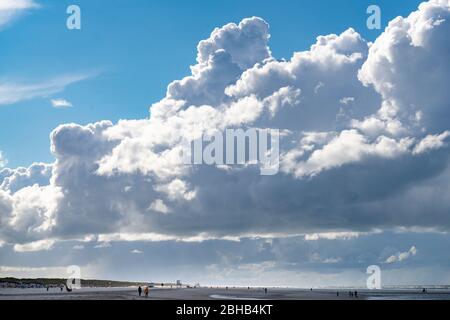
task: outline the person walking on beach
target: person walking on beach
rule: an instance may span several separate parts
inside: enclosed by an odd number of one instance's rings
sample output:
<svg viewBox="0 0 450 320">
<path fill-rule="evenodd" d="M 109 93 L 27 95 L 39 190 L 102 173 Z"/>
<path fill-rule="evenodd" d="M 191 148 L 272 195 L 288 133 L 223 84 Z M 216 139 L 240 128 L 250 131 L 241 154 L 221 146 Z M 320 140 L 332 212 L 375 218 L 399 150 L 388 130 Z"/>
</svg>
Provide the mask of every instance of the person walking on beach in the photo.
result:
<svg viewBox="0 0 450 320">
<path fill-rule="evenodd" d="M 266 295 L 268 290 L 267 289 L 267 288 L 264 289 L 265 293 Z"/>
<path fill-rule="evenodd" d="M 145 287 L 144 292 L 146 299 L 148 296 L 149 292 L 149 288 L 147 287 Z"/>
<path fill-rule="evenodd" d="M 355 298 L 358 298 L 358 293 L 356 290 L 354 293 Z"/>
<path fill-rule="evenodd" d="M 138 288 L 138 293 L 140 297 L 142 293 L 142 289 L 140 285 Z"/>
</svg>

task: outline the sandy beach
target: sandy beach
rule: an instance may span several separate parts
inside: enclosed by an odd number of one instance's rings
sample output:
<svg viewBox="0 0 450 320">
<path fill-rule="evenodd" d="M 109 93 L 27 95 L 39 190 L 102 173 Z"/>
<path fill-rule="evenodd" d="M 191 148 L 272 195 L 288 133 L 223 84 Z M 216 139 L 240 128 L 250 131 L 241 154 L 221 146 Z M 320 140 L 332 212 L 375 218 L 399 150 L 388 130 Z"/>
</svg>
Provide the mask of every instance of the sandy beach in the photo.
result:
<svg viewBox="0 0 450 320">
<path fill-rule="evenodd" d="M 450 291 L 438 290 L 426 293 L 423 293 L 418 290 L 388 290 L 370 291 L 366 290 L 358 291 L 358 298 L 352 297 L 348 294 L 349 290 L 318 290 L 284 289 L 269 289 L 267 295 L 261 288 L 232 288 L 228 289 L 222 288 L 202 288 L 188 289 L 184 288 L 164 289 L 157 288 L 151 289 L 148 298 L 137 296 L 137 288 L 83 288 L 70 293 L 66 292 L 62 292 L 56 288 L 50 289 L 48 292 L 44 289 L 0 289 L 0 300 L 147 300 L 264 300 L 450 300 Z"/>
</svg>

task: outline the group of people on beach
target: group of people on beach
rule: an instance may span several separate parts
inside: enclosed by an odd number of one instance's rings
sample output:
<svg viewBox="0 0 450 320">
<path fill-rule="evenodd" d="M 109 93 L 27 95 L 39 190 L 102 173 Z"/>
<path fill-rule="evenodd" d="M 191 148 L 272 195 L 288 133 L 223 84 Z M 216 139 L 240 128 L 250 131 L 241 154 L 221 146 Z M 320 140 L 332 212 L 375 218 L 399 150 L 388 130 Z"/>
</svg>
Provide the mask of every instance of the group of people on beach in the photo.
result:
<svg viewBox="0 0 450 320">
<path fill-rule="evenodd" d="M 353 291 L 349 291 L 349 296 L 352 297 L 358 298 L 358 292 L 357 291 L 351 292 Z"/>
<path fill-rule="evenodd" d="M 48 293 L 50 289 L 51 288 L 56 288 L 53 286 L 46 286 L 45 288 Z M 63 291 L 64 287 L 63 285 L 60 285 L 59 288 L 61 292 Z"/>
<path fill-rule="evenodd" d="M 149 288 L 150 287 L 146 286 L 143 291 L 141 286 L 138 287 L 138 293 L 140 298 L 142 295 L 142 291 L 147 299 L 148 296 L 149 294 Z"/>
<path fill-rule="evenodd" d="M 349 297 L 353 297 L 358 298 L 358 292 L 356 291 L 349 291 L 348 293 Z M 340 295 L 340 292 L 339 291 L 336 293 L 337 297 L 341 296 Z"/>
</svg>

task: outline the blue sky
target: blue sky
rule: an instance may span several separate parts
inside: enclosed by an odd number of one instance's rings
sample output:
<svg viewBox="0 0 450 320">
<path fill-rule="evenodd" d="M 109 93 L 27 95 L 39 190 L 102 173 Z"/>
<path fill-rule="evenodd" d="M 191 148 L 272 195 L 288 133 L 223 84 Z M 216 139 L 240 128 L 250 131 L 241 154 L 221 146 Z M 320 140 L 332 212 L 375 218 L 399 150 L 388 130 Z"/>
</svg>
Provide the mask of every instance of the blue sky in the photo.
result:
<svg viewBox="0 0 450 320">
<path fill-rule="evenodd" d="M 352 26 L 368 40 L 373 40 L 381 31 L 367 29 L 365 10 L 371 1 L 352 1 L 345 5 L 340 1 L 331 0 L 317 1 L 178 1 L 114 0 L 106 2 L 99 0 L 59 1 L 41 0 L 39 9 L 29 11 L 0 32 L 1 54 L 0 68 L 1 80 L 23 83 L 41 83 L 69 75 L 89 75 L 88 79 L 69 85 L 59 93 L 10 104 L 0 105 L 0 148 L 10 167 L 27 166 L 36 161 L 50 162 L 54 160 L 49 151 L 49 133 L 60 124 L 72 122 L 86 124 L 100 120 L 139 119 L 148 116 L 148 106 L 164 97 L 168 83 L 189 74 L 189 66 L 195 63 L 196 47 L 199 40 L 207 38 L 213 29 L 230 22 L 238 22 L 248 16 L 261 16 L 271 25 L 271 50 L 276 58 L 291 58 L 292 52 L 308 49 L 318 35 L 341 32 Z M 395 16 L 404 15 L 416 8 L 420 0 L 402 1 L 376 1 L 382 8 L 383 27 Z M 65 26 L 67 16 L 66 9 L 69 4 L 78 4 L 82 11 L 82 31 L 69 31 Z M 71 102 L 75 108 L 60 110 L 51 107 L 50 99 L 62 98 Z"/>
<path fill-rule="evenodd" d="M 304 286 L 365 284 L 367 265 L 380 265 L 389 284 L 446 283 L 450 281 L 448 250 L 450 223 L 450 152 L 449 71 L 450 0 L 417 0 L 211 1 L 85 0 L 0 0 L 0 275 L 35 276 L 64 275 L 66 265 L 79 264 L 87 277 L 133 280 L 172 280 L 181 278 L 194 282 L 266 285 L 291 285 Z M 260 176 L 260 164 L 244 166 L 184 165 L 177 156 L 195 136 L 237 127 L 281 129 L 279 171 L 274 176 Z M 375 2 L 382 10 L 382 30 L 368 30 L 366 8 Z M 66 29 L 66 8 L 74 3 L 80 6 L 82 30 Z"/>
</svg>

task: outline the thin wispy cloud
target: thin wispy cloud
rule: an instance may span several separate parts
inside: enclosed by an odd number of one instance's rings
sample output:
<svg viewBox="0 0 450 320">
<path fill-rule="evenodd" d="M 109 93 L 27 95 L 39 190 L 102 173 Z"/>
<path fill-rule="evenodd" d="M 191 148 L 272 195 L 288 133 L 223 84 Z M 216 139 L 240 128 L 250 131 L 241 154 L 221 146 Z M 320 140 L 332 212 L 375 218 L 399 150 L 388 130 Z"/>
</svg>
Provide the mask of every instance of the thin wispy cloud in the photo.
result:
<svg viewBox="0 0 450 320">
<path fill-rule="evenodd" d="M 0 82 L 0 105 L 8 105 L 36 98 L 44 98 L 63 91 L 68 86 L 90 78 L 94 76 L 93 72 L 92 73 L 79 74 L 65 75 L 53 78 L 52 79 L 39 82 L 34 82 L 30 83 L 9 81 L 5 80 Z M 59 100 L 55 100 L 55 103 L 60 106 L 68 101 Z"/>
<path fill-rule="evenodd" d="M 32 0 L 0 0 L 0 29 L 14 20 L 23 13 L 28 10 L 35 9 L 39 8 L 39 4 Z"/>
<path fill-rule="evenodd" d="M 57 108 L 62 109 L 69 108 L 73 107 L 73 104 L 67 100 L 63 99 L 51 99 L 51 103 L 54 108 Z"/>
<path fill-rule="evenodd" d="M 7 159 L 5 159 L 2 152 L 0 150 L 0 169 L 5 166 L 6 166 L 7 162 Z"/>
<path fill-rule="evenodd" d="M 418 251 L 416 247 L 414 246 L 412 246 L 408 251 L 404 252 L 400 252 L 394 255 L 391 255 L 385 262 L 385 263 L 390 264 L 398 262 L 401 262 L 410 258 L 411 257 L 416 256 Z"/>
<path fill-rule="evenodd" d="M 34 252 L 39 251 L 48 250 L 52 249 L 55 243 L 55 241 L 51 239 L 47 239 L 49 240 L 42 240 L 29 243 L 25 244 L 15 244 L 13 248 L 14 248 L 14 251 L 19 252 Z"/>
<path fill-rule="evenodd" d="M 94 246 L 95 249 L 97 249 L 110 248 L 111 246 L 112 245 L 108 242 L 105 242 L 101 243 L 97 245 Z"/>
</svg>

